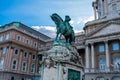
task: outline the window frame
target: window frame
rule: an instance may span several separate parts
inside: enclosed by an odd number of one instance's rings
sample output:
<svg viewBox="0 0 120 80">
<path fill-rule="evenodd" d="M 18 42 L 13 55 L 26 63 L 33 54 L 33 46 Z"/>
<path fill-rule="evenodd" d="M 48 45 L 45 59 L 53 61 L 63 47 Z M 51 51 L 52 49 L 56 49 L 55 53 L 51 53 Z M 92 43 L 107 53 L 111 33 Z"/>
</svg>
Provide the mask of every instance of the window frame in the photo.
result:
<svg viewBox="0 0 120 80">
<path fill-rule="evenodd" d="M 34 46 L 36 49 L 38 45 L 37 42 L 34 42 Z"/>
<path fill-rule="evenodd" d="M 5 36 L 5 40 L 9 40 L 10 36 L 10 34 L 6 34 Z"/>
<path fill-rule="evenodd" d="M 27 71 L 27 62 L 24 62 L 23 61 L 22 66 L 22 71 L 25 72 Z M 25 63 L 25 67 L 24 64 L 24 63 Z"/>
<path fill-rule="evenodd" d="M 19 49 L 16 48 L 14 52 L 15 55 L 17 55 L 19 54 Z M 17 54 L 16 53 L 16 49 L 18 51 Z"/>
<path fill-rule="evenodd" d="M 17 70 L 17 65 L 18 63 L 16 59 L 13 59 L 12 62 L 12 70 Z M 15 65 L 14 62 L 14 61 L 16 61 Z M 13 68 L 14 67 L 16 68 Z"/>
<path fill-rule="evenodd" d="M 113 58 L 114 70 L 119 70 L 119 66 L 120 67 L 118 64 L 119 63 L 120 64 L 120 57 L 115 57 Z"/>
<path fill-rule="evenodd" d="M 0 69 L 3 69 L 4 65 L 4 58 L 3 56 L 0 60 Z"/>
<path fill-rule="evenodd" d="M 113 44 L 112 42 L 112 50 L 114 51 L 118 51 L 119 49 L 119 43 L 118 42 L 114 42 Z M 117 45 L 117 49 L 116 47 Z"/>
<path fill-rule="evenodd" d="M 0 42 L 4 41 L 3 40 L 3 36 L 0 36 Z"/>
<path fill-rule="evenodd" d="M 25 51 L 24 52 L 23 58 L 24 56 L 24 58 L 28 58 L 29 52 Z M 26 55 L 26 53 L 27 53 L 27 54 Z"/>
<path fill-rule="evenodd" d="M 30 43 L 30 39 L 26 39 L 25 42 L 25 44 L 29 45 Z"/>
<path fill-rule="evenodd" d="M 105 52 L 105 46 L 106 45 L 102 44 L 98 46 L 98 52 L 101 53 Z"/>
<path fill-rule="evenodd" d="M 32 64 L 30 70 L 31 73 L 35 73 L 35 64 Z"/>
<path fill-rule="evenodd" d="M 36 56 L 37 57 L 34 53 L 32 56 L 32 60 L 36 60 Z"/>
<path fill-rule="evenodd" d="M 17 41 L 21 41 L 21 36 L 19 35 L 17 35 L 16 39 Z"/>
<path fill-rule="evenodd" d="M 101 71 L 105 71 L 106 67 L 106 59 L 104 58 L 100 58 L 99 61 L 99 70 Z"/>
<path fill-rule="evenodd" d="M 7 53 L 7 47 L 3 47 L 3 49 L 2 53 L 5 54 Z"/>
</svg>

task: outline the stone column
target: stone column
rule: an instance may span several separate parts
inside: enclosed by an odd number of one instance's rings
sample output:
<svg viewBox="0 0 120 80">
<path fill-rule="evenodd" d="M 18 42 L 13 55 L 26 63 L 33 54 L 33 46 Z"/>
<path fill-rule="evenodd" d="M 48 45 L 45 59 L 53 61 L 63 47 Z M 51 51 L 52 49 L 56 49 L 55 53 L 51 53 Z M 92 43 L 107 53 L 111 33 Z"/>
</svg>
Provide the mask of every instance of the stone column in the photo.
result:
<svg viewBox="0 0 120 80">
<path fill-rule="evenodd" d="M 91 71 L 94 71 L 95 67 L 95 58 L 94 49 L 94 45 L 95 44 L 91 43 L 91 61 L 92 65 L 91 66 L 93 70 Z"/>
<path fill-rule="evenodd" d="M 90 52 L 89 54 L 89 48 L 88 44 L 86 44 L 85 51 L 85 62 L 86 60 L 85 64 L 85 68 L 86 68 L 85 72 L 89 72 L 88 70 L 90 67 L 90 63 L 89 65 L 90 61 L 89 63 L 90 59 L 89 56 Z"/>
<path fill-rule="evenodd" d="M 106 70 L 109 71 L 110 64 L 109 55 L 110 57 L 109 52 L 108 41 L 105 41 L 105 48 L 106 60 Z"/>
</svg>

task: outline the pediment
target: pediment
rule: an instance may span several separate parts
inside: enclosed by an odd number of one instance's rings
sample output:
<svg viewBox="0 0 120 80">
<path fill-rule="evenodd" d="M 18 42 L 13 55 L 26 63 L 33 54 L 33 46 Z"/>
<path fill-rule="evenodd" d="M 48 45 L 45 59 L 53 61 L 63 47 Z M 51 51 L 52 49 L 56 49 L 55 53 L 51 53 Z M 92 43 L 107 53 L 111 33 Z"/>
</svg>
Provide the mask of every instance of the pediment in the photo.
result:
<svg viewBox="0 0 120 80">
<path fill-rule="evenodd" d="M 118 24 L 109 24 L 111 25 L 103 26 L 105 27 L 99 30 L 90 37 L 96 37 L 100 36 L 107 35 L 120 32 L 120 25 Z"/>
</svg>

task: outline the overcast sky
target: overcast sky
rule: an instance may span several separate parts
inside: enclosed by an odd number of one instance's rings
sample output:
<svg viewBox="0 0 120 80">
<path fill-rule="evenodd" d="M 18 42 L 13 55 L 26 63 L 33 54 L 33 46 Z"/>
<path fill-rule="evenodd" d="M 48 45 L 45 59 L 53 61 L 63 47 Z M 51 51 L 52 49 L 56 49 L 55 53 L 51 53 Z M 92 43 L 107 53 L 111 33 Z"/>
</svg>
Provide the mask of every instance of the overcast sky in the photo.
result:
<svg viewBox="0 0 120 80">
<path fill-rule="evenodd" d="M 92 2 L 95 0 L 0 0 L 0 25 L 8 24 L 9 23 L 15 21 L 21 22 L 26 25 L 35 29 L 36 29 L 41 32 L 45 34 L 48 34 L 50 30 L 50 32 L 51 34 L 47 36 L 55 36 L 55 25 L 53 21 L 51 20 L 50 15 L 52 15 L 54 13 L 58 13 L 63 19 L 64 20 L 65 15 L 69 15 L 71 18 L 71 24 L 76 33 L 82 30 L 84 26 L 84 24 L 88 21 L 93 19 L 93 15 Z"/>
</svg>

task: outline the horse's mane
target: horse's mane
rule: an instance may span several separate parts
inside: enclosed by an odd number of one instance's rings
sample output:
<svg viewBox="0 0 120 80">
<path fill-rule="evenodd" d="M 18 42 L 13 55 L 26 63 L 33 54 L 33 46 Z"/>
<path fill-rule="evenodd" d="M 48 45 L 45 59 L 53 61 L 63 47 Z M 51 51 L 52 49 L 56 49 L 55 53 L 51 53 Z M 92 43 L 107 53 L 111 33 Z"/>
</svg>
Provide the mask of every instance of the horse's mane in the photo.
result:
<svg viewBox="0 0 120 80">
<path fill-rule="evenodd" d="M 59 17 L 57 18 L 63 22 L 63 19 L 56 13 L 54 13 L 53 15 L 52 13 L 52 18 L 53 16 L 56 17 L 54 16 Z"/>
</svg>

